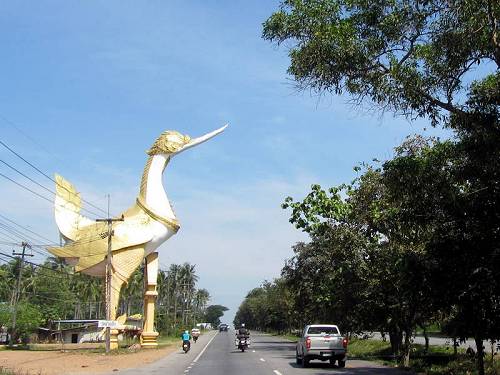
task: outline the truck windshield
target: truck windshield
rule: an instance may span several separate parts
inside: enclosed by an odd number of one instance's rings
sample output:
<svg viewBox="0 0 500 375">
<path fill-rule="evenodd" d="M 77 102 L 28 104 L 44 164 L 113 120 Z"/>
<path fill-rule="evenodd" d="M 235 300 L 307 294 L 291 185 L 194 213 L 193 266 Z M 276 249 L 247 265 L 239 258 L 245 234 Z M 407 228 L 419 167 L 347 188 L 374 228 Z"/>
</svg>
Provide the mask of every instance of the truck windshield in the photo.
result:
<svg viewBox="0 0 500 375">
<path fill-rule="evenodd" d="M 326 326 L 318 326 L 316 327 L 309 327 L 307 334 L 330 334 L 334 335 L 339 334 L 338 330 L 336 327 Z"/>
</svg>

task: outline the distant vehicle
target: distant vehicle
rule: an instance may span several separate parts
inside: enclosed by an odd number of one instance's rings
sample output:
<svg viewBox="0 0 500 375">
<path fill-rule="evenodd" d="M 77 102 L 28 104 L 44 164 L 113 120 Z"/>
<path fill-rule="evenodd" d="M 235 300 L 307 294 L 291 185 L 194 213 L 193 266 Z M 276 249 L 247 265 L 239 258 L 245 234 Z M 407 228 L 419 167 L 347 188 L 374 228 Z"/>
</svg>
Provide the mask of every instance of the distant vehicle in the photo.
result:
<svg viewBox="0 0 500 375">
<path fill-rule="evenodd" d="M 220 332 L 224 331 L 228 331 L 228 327 L 229 328 L 227 324 L 220 324 L 219 326 L 219 330 Z"/>
<path fill-rule="evenodd" d="M 192 336 L 195 343 L 196 343 L 196 342 L 198 338 L 201 333 L 199 329 L 195 328 L 194 327 L 191 331 L 191 336 Z"/>
<path fill-rule="evenodd" d="M 307 325 L 304 329 L 300 338 L 296 346 L 296 362 L 304 367 L 308 366 L 310 361 L 315 359 L 323 361 L 329 360 L 332 366 L 338 360 L 338 367 L 344 368 L 346 363 L 347 348 L 348 340 L 342 337 L 337 326 L 328 324 L 319 324 L 315 325 Z"/>
</svg>

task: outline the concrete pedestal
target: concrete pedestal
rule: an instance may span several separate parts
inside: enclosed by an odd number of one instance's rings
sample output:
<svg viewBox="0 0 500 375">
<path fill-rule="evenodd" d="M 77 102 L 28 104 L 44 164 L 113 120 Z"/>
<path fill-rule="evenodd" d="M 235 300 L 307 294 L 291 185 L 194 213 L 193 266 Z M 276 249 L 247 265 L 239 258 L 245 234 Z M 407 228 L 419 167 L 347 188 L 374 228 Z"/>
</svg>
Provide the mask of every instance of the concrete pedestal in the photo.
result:
<svg viewBox="0 0 500 375">
<path fill-rule="evenodd" d="M 155 304 L 158 293 L 156 290 L 156 284 L 158 272 L 158 253 L 149 254 L 146 258 L 145 276 L 146 286 L 146 290 L 144 296 L 144 315 L 143 332 L 141 336 L 141 346 L 145 348 L 156 348 L 158 345 L 157 339 L 159 334 L 154 329 Z"/>
</svg>

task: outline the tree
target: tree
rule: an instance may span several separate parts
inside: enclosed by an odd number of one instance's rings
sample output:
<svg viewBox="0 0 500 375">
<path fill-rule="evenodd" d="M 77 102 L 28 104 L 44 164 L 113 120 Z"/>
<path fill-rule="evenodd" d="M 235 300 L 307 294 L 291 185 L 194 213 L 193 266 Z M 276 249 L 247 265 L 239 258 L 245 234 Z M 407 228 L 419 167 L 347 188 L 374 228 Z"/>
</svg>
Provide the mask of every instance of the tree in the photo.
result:
<svg viewBox="0 0 500 375">
<path fill-rule="evenodd" d="M 426 117 L 435 125 L 447 126 L 454 130 L 456 138 L 453 142 L 422 148 L 417 155 L 397 155 L 394 161 L 386 163 L 389 205 L 384 221 L 374 220 L 374 224 L 395 224 L 397 219 L 408 222 L 392 233 L 391 247 L 404 238 L 419 240 L 421 253 L 415 251 L 408 253 L 425 271 L 429 265 L 435 268 L 430 275 L 446 275 L 441 286 L 453 287 L 447 296 L 461 296 L 450 300 L 456 319 L 465 319 L 467 324 L 455 324 L 454 327 L 469 327 L 469 333 L 462 331 L 460 335 L 473 334 L 479 347 L 478 364 L 479 374 L 483 375 L 482 339 L 493 336 L 498 337 L 498 323 L 493 317 L 498 316 L 499 285 L 493 276 L 498 268 L 498 236 L 500 225 L 499 209 L 500 149 L 500 2 L 491 0 L 452 0 L 408 1 L 404 0 L 369 2 L 357 0 L 284 0 L 279 10 L 264 23 L 263 37 L 279 44 L 286 42 L 291 43 L 289 71 L 302 89 L 309 88 L 318 92 L 348 93 L 359 104 L 368 100 L 380 109 L 413 118 Z M 455 269 L 446 266 L 446 258 L 456 262 Z M 427 163 L 437 157 L 436 167 Z M 431 175 L 443 183 L 439 185 L 432 180 Z M 401 199 L 396 195 L 397 190 L 402 193 Z"/>
<path fill-rule="evenodd" d="M 220 323 L 220 319 L 224 314 L 224 312 L 230 310 L 226 307 L 221 305 L 211 305 L 207 307 L 204 319 L 206 323 L 210 323 L 214 326 L 218 326 Z"/>
<path fill-rule="evenodd" d="M 25 343 L 28 341 L 29 335 L 35 332 L 43 321 L 42 313 L 37 306 L 27 302 L 20 302 L 17 307 L 16 330 L 14 339 L 18 338 Z M 12 306 L 10 306 L 5 303 L 0 303 L 0 321 L 10 329 L 12 328 Z"/>
<path fill-rule="evenodd" d="M 284 0 L 279 8 L 263 25 L 263 38 L 280 44 L 286 42 L 291 46 L 289 54 L 291 61 L 288 71 L 295 79 L 301 89 L 310 88 L 319 92 L 349 93 L 358 102 L 368 99 L 381 108 L 413 118 L 427 116 L 436 124 L 447 119 L 448 112 L 464 119 L 470 114 L 462 108 L 460 100 L 468 78 L 467 74 L 480 65 L 494 64 L 500 68 L 500 3 L 492 0 L 452 0 L 409 1 L 405 0 L 368 2 L 360 0 Z"/>
</svg>

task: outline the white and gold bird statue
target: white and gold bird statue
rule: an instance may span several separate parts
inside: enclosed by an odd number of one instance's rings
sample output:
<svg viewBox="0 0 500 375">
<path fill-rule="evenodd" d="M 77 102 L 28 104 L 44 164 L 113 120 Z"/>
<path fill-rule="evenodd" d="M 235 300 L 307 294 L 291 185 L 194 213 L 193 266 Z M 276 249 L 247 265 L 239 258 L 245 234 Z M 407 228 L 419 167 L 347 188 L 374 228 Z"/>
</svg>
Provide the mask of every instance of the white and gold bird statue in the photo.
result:
<svg viewBox="0 0 500 375">
<path fill-rule="evenodd" d="M 157 248 L 179 230 L 180 226 L 166 194 L 162 180 L 163 173 L 170 160 L 176 155 L 208 140 L 224 131 L 227 125 L 201 137 L 193 139 L 176 131 L 164 131 L 147 152 L 149 156 L 142 177 L 139 195 L 133 205 L 122 214 L 123 221 L 112 222 L 111 261 L 110 310 L 110 319 L 115 321 L 121 288 L 145 258 L 145 283 L 143 332 L 141 337 L 142 347 L 156 347 L 158 334 L 154 329 L 154 309 L 157 292 L 156 288 L 158 269 L 158 257 Z M 92 220 L 81 215 L 81 198 L 73 185 L 57 174 L 56 176 L 55 219 L 62 237 L 66 243 L 63 247 L 48 247 L 50 252 L 75 267 L 75 271 L 98 277 L 105 277 L 108 248 L 108 223 Z M 117 348 L 117 336 L 111 332 L 111 348 Z"/>
</svg>

